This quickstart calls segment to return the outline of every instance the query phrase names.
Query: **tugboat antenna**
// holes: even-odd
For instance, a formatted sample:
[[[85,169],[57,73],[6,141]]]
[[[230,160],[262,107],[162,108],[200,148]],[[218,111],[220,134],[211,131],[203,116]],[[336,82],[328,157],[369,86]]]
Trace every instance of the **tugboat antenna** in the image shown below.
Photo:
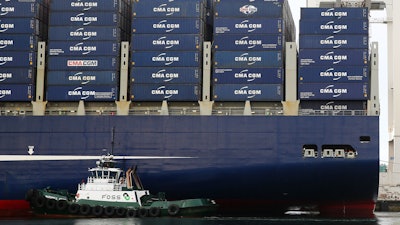
[[[115,127],[112,127],[112,131],[111,144],[111,155],[113,155],[114,149],[114,145],[115,131]]]

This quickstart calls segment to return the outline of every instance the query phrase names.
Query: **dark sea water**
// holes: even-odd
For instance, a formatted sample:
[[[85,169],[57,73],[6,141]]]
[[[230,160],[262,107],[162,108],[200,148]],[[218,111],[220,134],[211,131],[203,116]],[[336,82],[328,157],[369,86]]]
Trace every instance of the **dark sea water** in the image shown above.
[[[295,217],[273,218],[246,217],[246,218],[227,217],[223,218],[146,218],[142,219],[138,218],[125,218],[81,219],[38,219],[20,220],[16,219],[12,220],[0,220],[0,224],[11,225],[400,225],[400,213],[376,213],[376,218],[372,219],[324,219],[316,217]]]

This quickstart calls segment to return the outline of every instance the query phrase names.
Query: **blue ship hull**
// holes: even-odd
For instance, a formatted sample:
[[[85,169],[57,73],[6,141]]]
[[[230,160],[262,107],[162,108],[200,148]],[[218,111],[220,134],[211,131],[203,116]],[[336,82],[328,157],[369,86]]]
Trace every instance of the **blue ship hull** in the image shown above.
[[[115,127],[114,155],[178,157],[189,157],[191,158],[125,160],[119,166],[126,169],[134,164],[138,165],[143,184],[154,193],[161,191],[166,192],[168,199],[204,197],[215,199],[220,206],[220,213],[252,213],[256,212],[266,214],[272,209],[283,212],[293,207],[311,207],[318,210],[322,215],[338,214],[341,216],[372,217],[377,194],[379,178],[379,117],[371,116],[202,116],[76,116],[14,117],[2,116],[0,120],[0,151],[2,155],[28,155],[29,146],[33,147],[34,155],[101,155],[104,148],[111,150],[112,128]],[[23,200],[27,189],[50,186],[54,188],[67,188],[74,194],[79,182],[87,177],[87,168],[93,165],[93,161],[41,161],[1,162],[0,167],[0,216],[11,215],[10,208],[21,214],[27,210],[27,203]],[[324,145],[350,145],[359,154],[354,158],[335,158],[323,157],[321,152]],[[303,157],[303,147],[312,145],[317,147],[317,157]]]

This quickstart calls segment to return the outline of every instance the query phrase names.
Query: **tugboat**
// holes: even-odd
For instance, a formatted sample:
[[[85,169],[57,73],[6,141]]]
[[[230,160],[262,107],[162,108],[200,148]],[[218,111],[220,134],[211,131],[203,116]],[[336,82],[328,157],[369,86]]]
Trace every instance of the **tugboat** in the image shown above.
[[[216,211],[217,206],[214,200],[203,198],[190,199],[171,201],[166,200],[165,193],[161,192],[156,195],[150,194],[149,190],[145,190],[136,171],[137,167],[131,167],[125,172],[121,169],[114,166],[115,163],[113,154],[102,155],[99,161],[96,162],[97,166],[89,169],[90,175],[85,182],[78,184],[78,189],[76,194],[69,193],[67,190],[53,190],[49,188],[39,189],[30,189],[26,195],[26,200],[30,202],[30,205],[35,215],[57,216],[98,217],[152,217],[171,216],[175,217],[180,216],[205,216],[210,215]]]

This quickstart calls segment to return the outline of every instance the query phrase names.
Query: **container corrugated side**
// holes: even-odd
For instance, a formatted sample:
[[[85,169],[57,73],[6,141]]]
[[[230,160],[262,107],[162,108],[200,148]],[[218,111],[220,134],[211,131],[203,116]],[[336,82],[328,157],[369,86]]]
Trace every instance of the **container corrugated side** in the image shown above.
[[[153,0],[151,1],[132,1],[132,7],[133,17],[158,17],[160,18],[175,17],[187,18],[191,17],[198,18],[205,18],[206,12],[206,6],[204,0],[176,0],[172,1],[162,0]]]
[[[74,41],[48,41],[48,52],[49,56],[112,56],[116,57],[120,55],[120,42],[104,41],[82,41],[78,42]]]
[[[202,56],[200,51],[162,51],[164,52],[156,51],[152,52],[140,51],[133,51],[131,54],[131,62],[132,66],[139,67],[160,67],[164,66],[171,67],[200,67],[202,64],[201,58]]]
[[[133,50],[154,51],[173,50],[186,51],[201,50],[202,48],[203,39],[202,35],[198,34],[134,34],[131,38],[131,49]]]
[[[214,54],[214,67],[217,68],[262,68],[279,67],[283,67],[282,55],[282,51],[246,51],[248,52],[240,51],[216,51]]]
[[[364,111],[362,110],[367,110],[367,101],[301,101],[300,103],[300,107],[302,110],[321,111],[326,111],[324,110],[333,111],[340,111],[357,110]]]
[[[202,71],[200,67],[132,67],[131,70],[131,77],[130,75],[131,81],[135,84],[145,83],[152,84],[165,84],[169,83],[174,84],[199,84],[201,81],[201,73]]]
[[[71,85],[75,86],[84,85],[114,85],[114,86],[118,85],[118,75],[117,71],[47,71],[47,85]]]
[[[299,40],[299,48],[314,48],[319,49],[323,48],[328,49],[359,49],[361,48],[368,49],[369,45],[369,40],[368,35],[300,35]]]
[[[36,52],[28,51],[1,51],[0,54],[0,68],[22,67],[27,67],[25,68],[31,67],[36,65]]]
[[[339,7],[337,8],[301,8],[301,12],[300,15],[301,19],[315,19],[319,18],[324,19],[339,19],[343,20],[364,19],[368,19],[369,15],[368,8],[351,8]]]
[[[107,85],[90,85],[88,86],[47,86],[47,90],[46,97],[47,101],[77,101],[81,100],[88,101],[101,101],[99,102],[108,101],[113,101],[117,100],[118,88],[114,85],[109,86]]]
[[[71,56],[67,57],[61,56],[49,56],[47,62],[48,60],[48,69],[49,71],[53,70],[57,71],[62,70],[79,71],[83,70],[88,71],[100,70],[107,71],[119,71],[120,63],[119,57],[101,56],[89,56],[85,57],[77,56]]]
[[[0,85],[0,101],[2,102],[13,101],[25,101],[29,102],[33,100],[32,99],[34,95],[34,86],[31,84],[4,84]]]
[[[284,72],[283,68],[215,68],[213,71],[213,79],[214,84],[282,84],[284,79]]]
[[[49,15],[49,26],[114,26],[123,27],[127,23],[125,19],[119,13],[107,12],[73,12],[55,11],[51,11]]]
[[[35,68],[31,67],[17,68],[1,68],[0,66],[0,84],[33,84],[35,80]]]
[[[328,50],[324,49],[300,49],[299,54],[299,66],[359,66],[364,66],[369,64],[368,58],[369,54],[368,49],[352,49],[351,51],[343,49]]]
[[[161,101],[165,100],[170,101],[195,101],[195,102],[199,101],[201,97],[199,85],[194,84],[184,85],[183,84],[179,85],[170,84],[166,85],[152,84],[134,84],[134,82],[131,86],[131,101]]]
[[[283,101],[283,89],[282,85],[278,84],[253,84],[249,85],[239,84],[219,84],[213,86],[213,101],[247,101],[245,100],[253,101]]]
[[[369,90],[369,84],[361,83],[310,83],[304,84],[304,83],[298,85],[299,100],[368,100]]]
[[[205,25],[203,20],[196,18],[184,18],[186,19],[178,18],[136,18],[136,17],[132,19],[132,34],[169,34],[167,33],[175,34],[203,34]]]
[[[0,19],[0,34],[24,34],[37,35],[41,35],[45,28],[40,26],[40,22],[35,18],[7,18],[9,17]]]
[[[275,35],[242,35],[244,34],[238,35],[232,35],[218,34],[214,36],[213,46],[215,50],[230,51],[242,51],[251,50],[255,51],[270,50],[282,50],[283,46],[283,38],[281,34]]]
[[[315,20],[317,19],[311,20],[305,20],[301,19],[300,22],[300,35],[308,34],[311,35],[319,35],[330,34],[328,35],[337,34],[353,34],[368,35],[369,29],[369,24],[368,20]]]
[[[331,66],[333,67],[327,66],[300,66],[298,70],[299,83],[330,83],[334,82],[341,83],[369,83],[369,66]]]
[[[228,0],[219,0],[214,2],[214,15],[217,17],[265,17],[282,18],[284,15],[283,11],[288,9],[288,5],[285,0],[274,1],[258,0],[254,1],[244,0],[234,0],[236,1]]]
[[[38,36],[30,34],[3,34],[1,35],[0,36],[0,50],[3,51],[27,51],[36,50],[37,48],[38,43],[39,39]]]
[[[222,18],[218,17],[214,19],[214,35],[217,34],[272,34],[277,35],[283,33],[283,20],[278,18]]]
[[[0,2],[0,18],[21,17],[25,17],[40,18],[40,17],[43,13],[45,7],[46,6],[36,1],[6,1],[4,0]]]
[[[89,12],[93,11],[97,12],[102,11],[112,11],[116,12],[123,13],[128,9],[128,1],[124,0],[51,0],[50,9],[52,11],[68,11]]]
[[[92,41],[115,41],[120,42],[122,39],[122,35],[123,31],[119,28],[114,26],[91,26],[87,27],[81,26],[49,26],[49,40],[55,41],[79,41],[83,40]]]

